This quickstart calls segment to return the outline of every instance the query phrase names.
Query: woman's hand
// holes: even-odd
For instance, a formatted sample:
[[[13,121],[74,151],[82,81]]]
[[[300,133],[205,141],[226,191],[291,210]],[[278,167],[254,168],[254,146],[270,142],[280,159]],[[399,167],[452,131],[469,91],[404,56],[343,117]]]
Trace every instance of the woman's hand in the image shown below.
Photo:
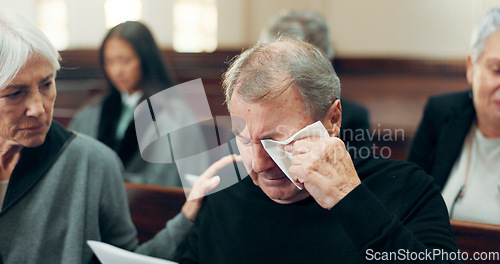
[[[220,176],[214,176],[219,170],[228,165],[232,163],[242,161],[241,156],[237,155],[229,155],[222,158],[213,164],[194,182],[193,187],[189,194],[186,203],[182,206],[182,211],[186,218],[192,221],[194,221],[201,207],[203,201],[203,197],[209,192],[214,189],[219,185],[220,181]]]

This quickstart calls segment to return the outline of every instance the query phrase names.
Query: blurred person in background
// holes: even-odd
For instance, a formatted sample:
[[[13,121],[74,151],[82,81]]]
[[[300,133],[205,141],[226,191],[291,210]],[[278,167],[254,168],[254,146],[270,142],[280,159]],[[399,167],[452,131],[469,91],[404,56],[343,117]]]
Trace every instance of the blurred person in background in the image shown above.
[[[161,91],[177,84],[171,70],[162,58],[161,53],[149,29],[142,22],[132,21],[127,21],[112,28],[106,35],[99,51],[100,61],[109,90],[107,97],[99,98],[81,110],[70,123],[69,128],[96,138],[117,152],[125,168],[125,181],[177,187],[182,186],[179,174],[175,163],[152,163],[144,160],[140,153],[134,118],[134,110],[138,104]],[[180,96],[166,98],[168,107],[161,112],[155,112],[156,121],[177,129],[182,127],[186,123],[197,123],[196,117],[187,104]],[[203,151],[203,134],[200,128],[193,126],[179,140],[183,142],[183,147],[189,154]],[[208,166],[208,159],[201,158],[197,163],[192,165],[196,171],[203,172]]]
[[[440,188],[447,205],[450,217],[454,219],[495,224],[500,224],[500,92],[500,8],[494,8],[485,13],[476,24],[471,37],[470,50],[466,63],[466,78],[472,89],[466,91],[436,96],[429,99],[425,107],[423,117],[411,147],[408,159],[423,167],[430,174],[434,177],[436,183]]]

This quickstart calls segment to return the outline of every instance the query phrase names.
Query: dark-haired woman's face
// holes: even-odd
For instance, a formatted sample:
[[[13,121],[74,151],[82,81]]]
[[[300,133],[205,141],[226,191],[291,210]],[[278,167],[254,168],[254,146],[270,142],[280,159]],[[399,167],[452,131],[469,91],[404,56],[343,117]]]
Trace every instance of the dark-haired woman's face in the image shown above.
[[[140,90],[140,85],[142,78],[141,62],[137,54],[130,43],[122,39],[113,37],[107,40],[104,46],[103,52],[104,56],[104,68],[110,80],[117,89],[121,92],[127,92],[130,94]]]

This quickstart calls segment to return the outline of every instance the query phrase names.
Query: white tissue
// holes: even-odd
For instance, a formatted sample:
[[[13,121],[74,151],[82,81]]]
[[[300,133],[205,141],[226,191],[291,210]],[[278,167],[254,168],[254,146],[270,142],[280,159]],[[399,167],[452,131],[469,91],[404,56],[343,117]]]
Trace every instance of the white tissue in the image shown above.
[[[268,139],[260,141],[266,151],[277,165],[294,184],[298,188],[302,190],[293,179],[289,176],[289,168],[291,165],[291,160],[292,154],[284,150],[284,147],[293,141],[308,137],[329,137],[329,134],[321,122],[318,121],[300,130],[288,139],[284,141],[276,141]]]

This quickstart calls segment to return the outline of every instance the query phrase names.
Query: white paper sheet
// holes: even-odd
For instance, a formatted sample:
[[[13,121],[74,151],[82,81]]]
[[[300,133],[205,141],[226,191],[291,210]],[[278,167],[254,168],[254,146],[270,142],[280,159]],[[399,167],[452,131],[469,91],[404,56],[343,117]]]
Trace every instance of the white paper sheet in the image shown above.
[[[100,261],[104,264],[177,264],[174,262],[167,260],[156,258],[135,253],[98,241],[87,240],[87,242]]]
[[[329,137],[329,133],[320,121],[318,121],[300,130],[288,139],[284,141],[276,141],[268,139],[264,140],[261,140],[263,147],[273,160],[291,181],[295,184],[298,189],[303,190],[297,184],[289,175],[289,168],[291,165],[291,153],[285,152],[284,147],[293,141],[301,139],[307,137]]]

